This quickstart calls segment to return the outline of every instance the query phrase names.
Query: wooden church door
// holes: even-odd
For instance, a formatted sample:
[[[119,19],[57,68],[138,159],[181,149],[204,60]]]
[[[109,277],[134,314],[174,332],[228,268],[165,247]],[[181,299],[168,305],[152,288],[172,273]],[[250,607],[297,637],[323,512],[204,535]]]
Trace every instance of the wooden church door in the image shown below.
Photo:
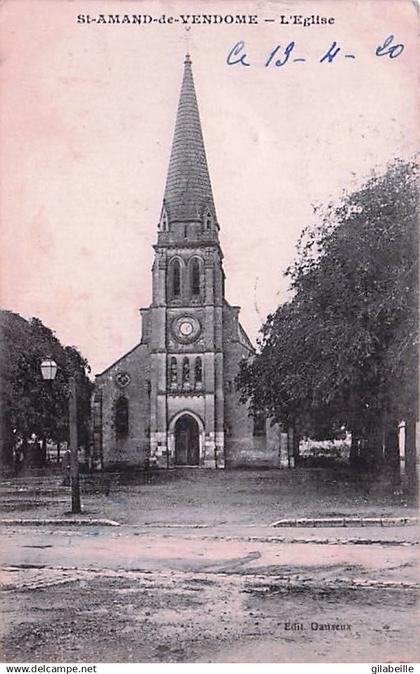
[[[175,461],[176,465],[199,465],[199,428],[195,419],[187,414],[178,419],[175,426]]]

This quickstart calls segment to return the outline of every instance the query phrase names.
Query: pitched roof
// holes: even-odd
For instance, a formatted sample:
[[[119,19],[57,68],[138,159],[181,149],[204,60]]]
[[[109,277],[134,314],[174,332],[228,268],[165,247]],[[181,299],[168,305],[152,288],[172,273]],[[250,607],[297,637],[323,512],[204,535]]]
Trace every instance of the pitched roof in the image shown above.
[[[190,58],[187,53],[184,63],[184,72],[179,101],[164,197],[164,202],[170,222],[200,219],[208,208],[216,221],[216,216],[203,138]]]

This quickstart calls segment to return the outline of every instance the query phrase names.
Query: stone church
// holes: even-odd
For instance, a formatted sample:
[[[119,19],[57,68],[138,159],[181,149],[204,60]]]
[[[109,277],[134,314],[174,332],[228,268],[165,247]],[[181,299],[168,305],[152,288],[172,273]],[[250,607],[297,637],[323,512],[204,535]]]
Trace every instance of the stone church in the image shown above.
[[[104,466],[199,466],[211,468],[250,466],[279,466],[280,437],[278,430],[261,416],[252,418],[235,389],[235,379],[240,359],[253,355],[253,347],[239,321],[239,307],[229,304],[225,298],[225,279],[218,223],[205,151],[190,59],[187,54],[185,64],[162,208],[158,225],[152,276],[152,301],[149,307],[141,309],[142,331],[140,343],[97,376],[93,404],[93,434],[96,455],[101,454]]]

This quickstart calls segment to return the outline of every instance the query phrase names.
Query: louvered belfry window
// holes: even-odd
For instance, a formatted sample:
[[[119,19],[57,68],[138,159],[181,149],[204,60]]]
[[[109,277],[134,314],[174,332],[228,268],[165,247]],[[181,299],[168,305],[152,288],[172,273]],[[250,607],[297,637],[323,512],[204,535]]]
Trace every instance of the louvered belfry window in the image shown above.
[[[172,264],[172,297],[179,297],[181,293],[181,272],[179,260],[175,260]]]
[[[200,294],[200,265],[198,259],[193,259],[191,265],[191,271],[190,269],[191,277],[191,291],[193,296],[196,296]]]

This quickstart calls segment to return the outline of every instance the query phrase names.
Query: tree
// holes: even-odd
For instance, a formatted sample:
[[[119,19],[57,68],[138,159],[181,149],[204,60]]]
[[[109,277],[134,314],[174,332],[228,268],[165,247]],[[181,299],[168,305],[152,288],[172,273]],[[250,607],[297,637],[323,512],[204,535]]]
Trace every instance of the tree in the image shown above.
[[[268,318],[261,331],[258,354],[243,365],[237,381],[243,398],[263,404],[274,420],[295,424],[297,428],[313,435],[333,436],[343,425],[353,433],[353,456],[361,451],[367,461],[376,462],[383,458],[396,470],[398,461],[395,434],[398,421],[416,419],[418,395],[417,377],[418,359],[418,256],[416,168],[415,164],[396,161],[381,175],[374,175],[358,190],[346,196],[338,206],[330,205],[324,211],[320,224],[305,229],[299,242],[297,260],[286,272],[290,279],[293,297]]]
[[[35,435],[38,440],[45,442],[47,438],[59,442],[68,438],[68,403],[66,383],[70,375],[76,376],[78,383],[79,444],[86,444],[88,440],[89,424],[91,383],[87,375],[91,368],[75,347],[63,347],[52,331],[36,318],[27,321],[18,314],[8,311],[0,311],[0,375],[2,416],[1,421],[1,438],[2,464],[10,464],[13,459],[13,451],[20,443],[28,459],[32,459],[39,463],[43,458],[41,453],[34,457],[29,456],[28,441]],[[50,356],[57,362],[58,371],[55,381],[43,381],[39,365],[46,356]]]

